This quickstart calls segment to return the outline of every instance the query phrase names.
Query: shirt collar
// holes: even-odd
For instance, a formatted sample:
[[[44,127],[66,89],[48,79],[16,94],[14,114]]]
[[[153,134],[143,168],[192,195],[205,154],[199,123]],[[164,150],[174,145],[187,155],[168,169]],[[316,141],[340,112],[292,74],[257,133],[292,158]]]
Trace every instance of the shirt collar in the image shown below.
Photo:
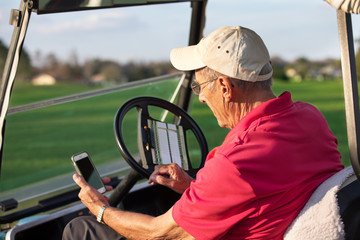
[[[229,133],[226,138],[230,137],[233,134],[237,134],[238,131],[244,131],[249,128],[250,125],[256,120],[262,117],[272,115],[285,109],[290,107],[293,103],[290,92],[285,91],[278,97],[267,101],[261,104],[249,112],[245,117],[240,120],[237,124]]]

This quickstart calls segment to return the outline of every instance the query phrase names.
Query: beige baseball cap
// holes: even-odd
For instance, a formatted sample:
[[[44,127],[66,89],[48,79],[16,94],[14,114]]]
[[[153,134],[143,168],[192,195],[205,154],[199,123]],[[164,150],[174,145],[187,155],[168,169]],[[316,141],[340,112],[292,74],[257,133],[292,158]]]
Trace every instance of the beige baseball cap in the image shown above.
[[[181,48],[176,48],[171,51],[170,56],[171,62],[176,69],[183,71],[187,71],[199,69],[206,66],[218,72],[230,77],[251,82],[268,80],[271,77],[273,72],[270,62],[270,57],[266,47],[260,36],[250,29],[239,26],[233,27],[226,26],[218,29],[202,39],[198,44]],[[271,71],[263,75],[259,73],[266,64],[270,65]]]

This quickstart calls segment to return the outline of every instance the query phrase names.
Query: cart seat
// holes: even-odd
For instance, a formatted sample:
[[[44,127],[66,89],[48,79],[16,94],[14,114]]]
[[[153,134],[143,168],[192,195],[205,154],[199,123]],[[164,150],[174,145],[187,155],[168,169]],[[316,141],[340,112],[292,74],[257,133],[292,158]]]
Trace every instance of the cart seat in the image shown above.
[[[296,218],[288,228],[284,236],[285,240],[317,239],[318,240],[360,239],[360,183],[357,179],[351,166],[340,171],[322,183],[314,192],[304,207]]]

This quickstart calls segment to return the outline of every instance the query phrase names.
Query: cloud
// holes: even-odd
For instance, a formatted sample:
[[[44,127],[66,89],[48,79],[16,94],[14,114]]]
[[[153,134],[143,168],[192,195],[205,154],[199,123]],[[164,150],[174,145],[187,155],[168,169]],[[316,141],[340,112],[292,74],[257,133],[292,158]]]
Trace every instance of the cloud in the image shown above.
[[[61,34],[67,32],[78,32],[91,31],[98,30],[106,28],[111,28],[115,26],[122,25],[122,23],[129,21],[129,19],[132,17],[119,11],[115,12],[107,12],[87,14],[80,14],[74,17],[69,15],[62,16],[54,20],[48,21],[38,21],[34,25],[34,30],[42,34],[48,35],[55,34]]]

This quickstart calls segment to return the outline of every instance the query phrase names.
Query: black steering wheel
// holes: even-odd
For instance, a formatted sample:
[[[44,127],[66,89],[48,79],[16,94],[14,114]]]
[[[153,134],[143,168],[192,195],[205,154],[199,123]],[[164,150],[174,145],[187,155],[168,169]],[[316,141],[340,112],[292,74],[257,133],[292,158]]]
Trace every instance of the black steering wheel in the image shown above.
[[[193,120],[185,110],[167,101],[153,97],[138,97],[130,100],[123,104],[116,114],[114,124],[115,138],[119,149],[122,155],[129,165],[137,172],[144,177],[148,179],[154,170],[156,165],[172,162],[178,163],[190,176],[195,177],[198,170],[204,166],[205,160],[208,153],[208,146],[204,135],[197,123]],[[134,157],[125,146],[123,134],[123,121],[126,114],[135,107],[138,112],[138,147],[140,158],[138,162]],[[191,161],[187,145],[187,140],[186,136],[190,130],[195,137],[200,148],[201,157],[199,166],[194,167]],[[167,111],[174,115],[174,123],[165,123],[149,116],[149,106],[154,106]],[[165,152],[158,149],[164,149],[168,147],[169,156],[163,153]],[[178,143],[174,140],[177,139]]]

